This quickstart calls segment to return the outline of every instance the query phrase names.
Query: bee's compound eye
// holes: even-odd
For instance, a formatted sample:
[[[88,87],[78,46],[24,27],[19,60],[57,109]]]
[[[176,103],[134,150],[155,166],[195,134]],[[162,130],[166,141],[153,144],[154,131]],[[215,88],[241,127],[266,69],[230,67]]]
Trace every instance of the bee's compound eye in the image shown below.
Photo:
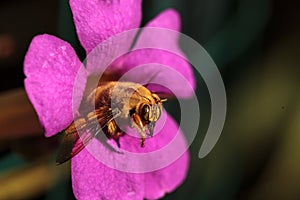
[[[161,108],[157,105],[156,104],[154,114],[153,114],[155,117],[155,121],[156,121],[160,118],[161,114]]]
[[[147,121],[149,120],[150,106],[146,104],[146,105],[143,106],[141,110],[141,115],[144,120]]]

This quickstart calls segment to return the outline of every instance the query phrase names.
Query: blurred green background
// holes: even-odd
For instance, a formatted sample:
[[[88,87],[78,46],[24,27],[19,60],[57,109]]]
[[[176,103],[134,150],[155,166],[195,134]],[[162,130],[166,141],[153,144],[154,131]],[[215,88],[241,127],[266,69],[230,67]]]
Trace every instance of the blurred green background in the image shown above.
[[[191,156],[190,170],[186,180],[175,192],[166,195],[165,199],[180,199],[184,198],[210,200],[255,199],[280,199],[295,200],[300,199],[300,61],[300,0],[192,0],[188,1],[178,0],[146,0],[143,5],[143,25],[164,9],[172,7],[178,10],[182,17],[182,32],[198,41],[209,53],[217,65],[223,77],[227,93],[228,107],[226,123],[221,137],[211,153],[203,159],[198,159],[198,152],[209,122],[210,112],[209,96],[205,84],[197,73],[197,90],[201,111],[201,117],[199,133],[190,148]],[[53,155],[58,143],[58,138],[44,139],[41,133],[41,129],[37,123],[32,123],[37,117],[31,114],[32,109],[22,89],[24,77],[22,64],[26,50],[33,36],[40,33],[48,33],[56,35],[70,42],[82,59],[84,55],[76,37],[67,0],[1,0],[0,5],[0,144],[0,199],[74,199],[71,188],[68,164],[56,168]]]

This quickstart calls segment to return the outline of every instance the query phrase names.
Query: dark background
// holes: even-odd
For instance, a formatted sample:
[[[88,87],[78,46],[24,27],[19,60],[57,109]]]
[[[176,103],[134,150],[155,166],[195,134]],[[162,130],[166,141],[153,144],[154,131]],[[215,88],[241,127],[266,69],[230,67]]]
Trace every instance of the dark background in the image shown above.
[[[182,32],[199,42],[209,53],[217,65],[223,77],[227,93],[228,109],[226,123],[221,137],[212,152],[202,160],[197,157],[209,120],[209,98],[206,87],[200,75],[196,74],[198,81],[197,94],[200,102],[202,118],[198,135],[190,148],[192,158],[187,179],[176,191],[166,196],[165,199],[218,199],[222,200],[241,199],[300,199],[300,95],[299,90],[300,76],[300,50],[300,2],[296,0],[192,0],[188,1],[178,0],[146,0],[143,5],[143,25],[164,9],[172,7],[178,10],[182,17]],[[23,87],[23,58],[33,36],[42,33],[53,34],[70,42],[82,59],[84,54],[77,40],[72,21],[72,17],[66,0],[1,0],[0,6],[0,97],[3,109],[5,96],[17,88]],[[24,136],[10,137],[0,137],[0,197],[12,199],[9,194],[18,194],[17,199],[73,199],[69,176],[68,165],[56,167],[51,165],[57,142],[56,139],[45,140],[42,136],[29,135]],[[5,135],[4,129],[0,126],[0,134]],[[1,116],[7,116],[1,109]],[[17,122],[11,126],[19,126]]]

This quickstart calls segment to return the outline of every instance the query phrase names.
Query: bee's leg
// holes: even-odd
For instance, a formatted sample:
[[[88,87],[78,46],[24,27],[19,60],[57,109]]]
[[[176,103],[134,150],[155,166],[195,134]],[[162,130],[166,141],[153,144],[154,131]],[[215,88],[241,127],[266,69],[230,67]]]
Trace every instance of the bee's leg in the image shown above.
[[[115,121],[116,120],[111,120],[111,121],[107,123],[107,132],[109,136],[110,137],[114,139],[117,144],[117,145],[120,149],[120,144],[119,139],[121,135],[122,137],[123,133],[117,125]]]
[[[145,136],[146,138],[144,131],[142,131],[141,134],[142,138],[141,136],[141,147],[144,147],[145,146],[144,142],[145,144]]]
[[[119,149],[120,147],[120,143],[119,138],[116,138],[114,139],[118,147]]]
[[[144,126],[140,117],[138,114],[134,113],[132,116],[132,118],[135,124],[140,132],[141,136],[141,147],[144,147],[146,135],[145,134]]]

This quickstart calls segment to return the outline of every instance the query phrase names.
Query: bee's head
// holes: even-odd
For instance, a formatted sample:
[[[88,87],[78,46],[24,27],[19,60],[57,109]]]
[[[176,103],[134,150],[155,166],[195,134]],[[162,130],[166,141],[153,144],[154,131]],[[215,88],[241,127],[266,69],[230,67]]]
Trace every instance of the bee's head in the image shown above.
[[[147,127],[149,131],[149,135],[152,136],[153,134],[154,129],[156,121],[160,118],[162,111],[162,102],[166,101],[165,99],[161,100],[156,94],[152,93],[152,96],[154,101],[151,104],[150,102],[142,103],[139,107],[139,108],[138,112],[144,124],[148,126]]]

